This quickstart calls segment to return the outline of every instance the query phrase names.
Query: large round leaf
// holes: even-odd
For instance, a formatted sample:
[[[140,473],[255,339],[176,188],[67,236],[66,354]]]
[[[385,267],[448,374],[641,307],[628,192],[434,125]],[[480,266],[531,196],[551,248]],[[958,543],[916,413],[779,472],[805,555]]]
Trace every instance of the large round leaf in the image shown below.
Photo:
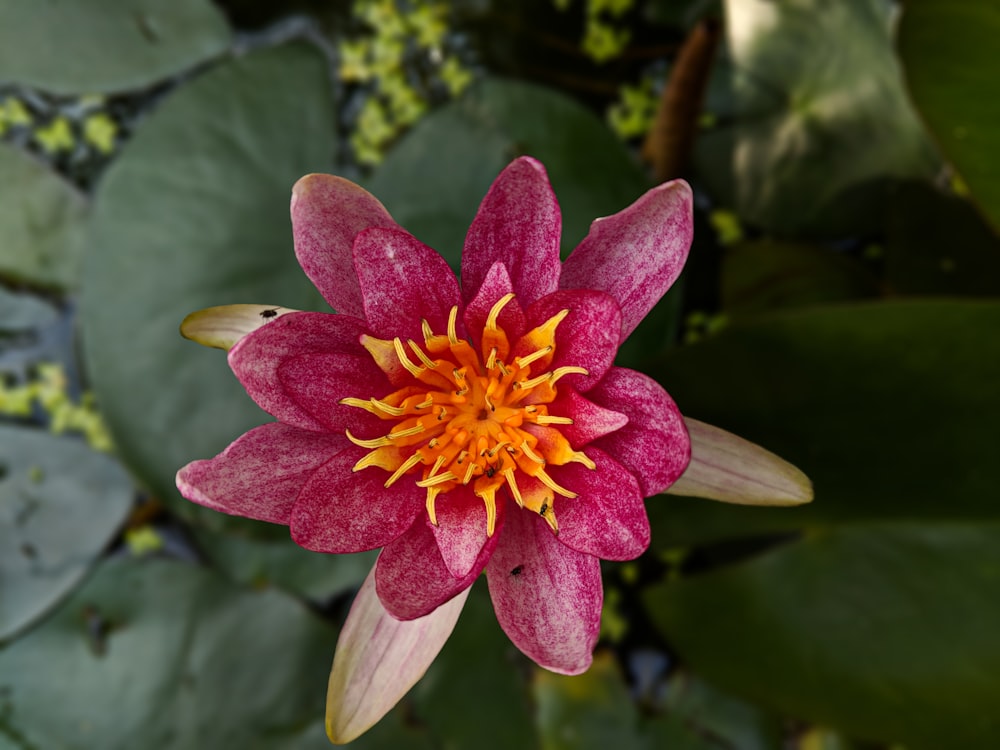
[[[762,445],[801,467],[815,484],[815,502],[792,510],[740,507],[672,497],[654,498],[647,504],[654,522],[653,545],[664,549],[675,543],[795,529],[822,524],[897,519],[1000,519],[1000,506],[995,501],[995,426],[1000,420],[996,385],[1000,380],[1000,347],[996,347],[996,331],[1000,329],[1000,302],[942,300],[863,304],[777,315],[750,325],[736,325],[701,344],[680,349],[665,359],[656,375],[688,416],[721,426]]]
[[[48,434],[35,429],[0,426],[0,641],[4,641],[43,615],[78,584],[123,522],[131,506],[133,495],[132,483],[120,466],[108,457],[91,451],[82,441]]]
[[[88,207],[83,195],[47,167],[19,149],[6,144],[0,144],[0,227],[0,275],[44,287],[62,287],[75,286],[79,276],[83,229]]]
[[[788,714],[835,727],[869,739],[904,742],[907,748],[934,750],[945,747],[972,750],[1000,747],[1000,726],[995,707],[1000,688],[1000,610],[996,590],[1000,574],[1000,524],[957,524],[939,526],[903,524],[849,528],[819,532],[744,565],[650,588],[645,596],[648,607],[668,638],[701,674]]]
[[[89,582],[71,597],[54,617],[0,653],[0,688],[4,733],[20,738],[24,746],[75,749],[131,750],[137,747],[185,750],[192,748],[257,748],[261,750],[303,746],[286,740],[322,715],[327,676],[336,633],[295,600],[274,590],[254,591],[235,588],[223,578],[204,569],[180,562],[120,559],[103,564]]]
[[[695,153],[699,171],[714,193],[747,220],[779,233],[848,234],[874,226],[883,193],[879,182],[886,178],[932,175],[938,163],[906,98],[891,44],[890,4],[880,0],[772,2],[768,0],[726,0],[728,65],[722,67],[708,102],[719,117],[720,126],[702,135]]]
[[[1000,5],[982,0],[906,0],[899,31],[899,48],[911,97],[948,159],[953,163],[969,187],[975,200],[996,231],[1000,232],[1000,139],[996,125],[1000,118],[1000,100],[995,94],[1000,67],[996,52],[996,40],[1000,34]]]
[[[5,0],[0,6],[0,82],[15,82],[63,95],[118,92],[145,87],[183,71],[220,54],[229,46],[231,34],[222,12],[207,0],[48,0],[41,3],[31,0]]]
[[[396,220],[436,249],[457,269],[466,232],[485,193],[498,173],[514,158],[525,153],[544,162],[563,213],[563,251],[565,256],[585,235],[592,220],[624,208],[649,187],[643,173],[623,145],[602,122],[582,106],[559,92],[517,81],[486,79],[463,97],[429,114],[391,151],[370,182],[369,189],[383,201]]]
[[[318,310],[323,303],[298,266],[293,252],[288,207],[292,183],[305,172],[329,171],[334,147],[332,106],[324,57],[305,45],[298,44],[261,51],[227,62],[174,93],[144,123],[103,179],[98,192],[86,266],[82,307],[87,360],[101,403],[124,457],[161,497],[173,495],[173,473],[189,460],[211,456],[248,428],[267,419],[244,394],[219,351],[204,349],[181,339],[177,326],[188,312],[213,305],[250,302]]]

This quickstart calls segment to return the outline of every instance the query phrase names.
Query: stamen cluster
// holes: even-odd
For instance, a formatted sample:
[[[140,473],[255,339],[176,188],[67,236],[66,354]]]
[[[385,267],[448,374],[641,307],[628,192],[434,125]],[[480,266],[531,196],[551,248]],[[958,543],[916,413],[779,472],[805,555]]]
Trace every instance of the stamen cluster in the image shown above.
[[[575,451],[557,427],[574,423],[571,417],[549,414],[548,405],[557,397],[556,382],[570,373],[588,374],[583,367],[564,366],[549,370],[554,357],[556,327],[571,312],[564,309],[521,337],[513,346],[498,322],[499,314],[515,295],[507,294],[492,307],[485,323],[479,351],[456,333],[458,307],[451,308],[445,335],[435,334],[426,320],[422,321],[423,346],[411,339],[385,340],[363,335],[361,342],[383,368],[403,366],[414,381],[380,399],[343,398],[339,403],[367,410],[382,419],[397,422],[384,436],[363,440],[347,432],[347,437],[357,445],[372,450],[354,466],[354,472],[375,465],[391,473],[384,485],[388,488],[408,473],[421,472],[416,486],[426,489],[426,509],[431,523],[436,524],[435,500],[442,493],[469,484],[486,507],[488,535],[495,531],[497,494],[503,487],[517,504],[539,514],[558,533],[553,501],[555,495],[573,499],[577,494],[559,485],[546,470],[547,466],[578,462],[593,470],[596,466],[583,452]]]

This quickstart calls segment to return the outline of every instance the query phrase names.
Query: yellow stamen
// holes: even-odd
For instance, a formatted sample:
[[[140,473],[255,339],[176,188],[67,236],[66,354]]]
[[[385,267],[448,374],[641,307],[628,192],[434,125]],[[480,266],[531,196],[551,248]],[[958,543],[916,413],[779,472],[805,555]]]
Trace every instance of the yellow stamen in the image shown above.
[[[412,339],[408,339],[407,343],[410,348],[428,369],[436,369],[437,363],[431,360],[419,347]]]
[[[450,311],[447,326],[447,332],[449,343],[456,346],[459,342],[457,337],[456,328],[458,310],[458,306],[453,306]]]
[[[525,367],[549,354],[553,351],[553,347],[551,345],[547,345],[527,356],[515,358],[515,364],[521,368]]]
[[[393,344],[397,357],[404,368],[416,378],[425,370],[411,361],[407,356],[401,340],[398,337],[393,339]]]
[[[483,501],[485,506],[487,517],[487,534],[489,538],[494,534],[496,523],[496,511],[495,488],[491,487],[477,494]]]
[[[519,507],[524,507],[524,501],[519,488],[516,482],[514,474],[514,468],[509,468],[502,473],[506,480],[512,494]]]
[[[391,441],[388,436],[371,439],[359,439],[352,435],[349,429],[345,431],[346,437],[357,446],[366,448],[373,449],[390,445]]]
[[[582,367],[574,366],[562,366],[551,372],[551,383],[554,383],[566,375],[572,374],[589,375],[589,371]]]
[[[415,483],[418,487],[425,488],[434,486],[457,480],[457,478],[452,472],[446,472],[443,474],[429,477],[423,480],[418,481]]]
[[[550,425],[555,424],[568,425],[572,425],[574,422],[572,418],[550,415],[538,415],[534,421],[540,425]]]
[[[531,460],[541,465],[545,465],[546,461],[545,459],[535,453],[528,444],[527,439],[521,443],[520,448],[525,455]]]
[[[569,462],[575,462],[583,464],[587,468],[591,470],[596,469],[596,464],[587,456],[583,452],[573,451],[569,460]]]
[[[437,526],[435,502],[437,496],[443,489],[435,486],[427,487],[427,495],[425,503],[429,520],[432,525]]]
[[[429,323],[426,319],[421,319],[421,326],[422,332],[425,342],[425,344],[429,344],[434,335]]]
[[[495,303],[491,309],[486,320],[485,328],[490,331],[498,331],[497,323],[498,317],[503,308],[515,297],[514,293],[508,293]]]
[[[419,452],[415,452],[402,464],[398,467],[384,484],[387,489],[405,474],[419,463],[421,463],[423,459]]]
[[[555,492],[563,496],[571,499],[577,497],[577,493],[567,490],[554,481],[544,470],[539,470],[534,476]]]

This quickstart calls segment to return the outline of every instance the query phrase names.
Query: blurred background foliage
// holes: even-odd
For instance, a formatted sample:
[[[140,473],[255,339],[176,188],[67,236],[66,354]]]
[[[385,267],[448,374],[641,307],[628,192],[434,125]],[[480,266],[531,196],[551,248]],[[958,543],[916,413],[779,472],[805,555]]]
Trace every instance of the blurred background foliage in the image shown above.
[[[190,310],[243,301],[324,310],[324,304],[294,262],[287,208],[290,185],[304,172],[332,171],[360,181],[407,227],[456,266],[466,228],[494,175],[515,156],[530,153],[545,162],[564,212],[564,251],[572,250],[595,217],[616,212],[658,181],[684,176],[696,188],[696,239],[686,274],[621,351],[621,362],[657,377],[687,413],[752,439],[799,465],[815,481],[816,502],[795,510],[738,508],[678,497],[651,497],[652,548],[637,562],[607,565],[603,634],[592,671],[572,679],[534,668],[504,637],[478,584],[452,638],[423,681],[357,747],[731,750],[970,749],[1000,747],[1000,510],[994,474],[1000,413],[1000,104],[999,5],[981,0],[399,0],[48,0],[0,1],[0,748],[323,748],[322,702],[338,626],[374,555],[328,557],[297,548],[280,528],[211,513],[180,500],[172,481],[179,465],[212,454],[265,417],[246,397],[219,354],[180,340],[177,324]]]

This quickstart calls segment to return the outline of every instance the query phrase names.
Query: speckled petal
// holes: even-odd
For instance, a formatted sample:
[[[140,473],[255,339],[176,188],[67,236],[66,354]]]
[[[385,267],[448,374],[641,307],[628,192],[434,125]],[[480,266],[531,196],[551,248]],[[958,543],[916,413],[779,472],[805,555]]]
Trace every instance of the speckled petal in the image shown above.
[[[393,541],[406,531],[423,508],[424,491],[409,482],[397,482],[389,488],[384,487],[386,472],[374,467],[352,472],[353,465],[369,451],[353,445],[349,448],[334,456],[311,475],[300,491],[289,520],[291,535],[296,544],[311,550],[329,553],[352,553],[381,547]]]
[[[562,289],[583,288],[604,290],[617,300],[623,314],[620,340],[626,338],[678,277],[686,260],[693,234],[693,206],[691,189],[683,180],[675,180],[661,185],[649,191],[627,208],[611,216],[594,220],[587,236],[563,264],[560,285]]]
[[[346,427],[371,424],[375,418],[362,410],[336,404],[345,395],[366,398],[383,395],[391,390],[391,384],[357,340],[366,330],[364,322],[350,316],[301,312],[282,316],[241,339],[229,352],[229,364],[248,393],[259,406],[283,422],[306,429],[343,432]]]
[[[612,364],[616,355],[621,321],[621,312],[615,300],[604,292],[580,289],[559,291],[545,296],[526,308],[526,330],[532,330],[565,309],[570,312],[556,329],[554,356],[548,369],[552,370],[564,366],[579,366],[588,370],[588,375],[570,374],[559,382],[572,386],[583,393],[596,384]],[[514,355],[530,354],[533,348],[514,345]]]
[[[491,267],[475,297],[470,301],[464,313],[466,328],[472,342],[476,345],[480,345],[486,321],[491,310],[500,299],[514,290],[506,268],[499,261]],[[524,333],[525,319],[519,300],[515,297],[503,307],[497,319],[498,325],[506,334],[511,344]]]
[[[387,611],[397,619],[410,620],[426,615],[472,585],[487,562],[500,536],[500,528],[481,551],[474,565],[465,577],[456,579],[450,572],[444,562],[434,535],[426,518],[422,515],[405,534],[382,550],[376,565],[376,585],[379,597]]]
[[[381,719],[423,675],[450,636],[468,596],[468,588],[431,613],[416,620],[402,621],[392,617],[382,606],[376,594],[374,568],[359,591],[341,631],[328,684],[326,712],[326,730],[331,741],[337,744],[346,744],[359,736]]]
[[[365,316],[358,280],[353,263],[352,251],[355,235],[370,227],[396,227],[396,223],[381,203],[364,189],[349,180],[326,174],[311,174],[301,178],[293,188],[291,203],[291,218],[296,256],[304,271],[330,305],[338,312],[359,317]]]
[[[559,524],[559,541],[577,551],[608,560],[631,560],[642,554],[650,543],[650,527],[640,487],[635,477],[624,467],[597,448],[588,447],[586,454],[597,465],[593,471],[578,463],[549,467],[549,473],[558,484],[578,494],[577,498],[554,497],[554,512]]]
[[[570,442],[573,447],[578,449],[599,438],[621,429],[628,423],[628,418],[620,412],[603,407],[584,397],[571,387],[561,385],[554,400],[548,404],[548,414],[573,418],[573,425],[559,425],[559,430]]]
[[[545,521],[534,513],[520,511],[509,513],[501,540],[487,566],[489,588],[495,611],[501,627],[518,648],[542,667],[563,674],[578,674],[587,670],[592,660],[592,652],[598,638],[603,597],[599,558],[576,551],[558,541]]]
[[[269,423],[255,428],[241,436],[215,458],[191,462],[177,473],[176,484],[181,494],[187,499],[218,511],[274,523],[288,524],[293,505],[301,489],[321,466],[339,453],[353,446],[341,435],[308,431],[277,423]]]
[[[436,524],[432,529],[445,565],[453,577],[461,579],[470,574],[484,547],[491,541],[487,534],[487,515],[483,500],[474,494],[470,486],[461,486],[438,496],[436,502]],[[506,504],[502,501],[497,504],[497,516],[495,530],[501,528]]]
[[[355,241],[353,253],[366,318],[374,335],[385,338],[402,337],[422,341],[421,319],[426,319],[435,332],[444,333],[451,308],[460,303],[458,282],[446,261],[434,250],[401,229],[371,228],[359,234]]]
[[[463,297],[468,303],[477,293],[492,265],[499,260],[507,269],[515,291],[522,305],[527,305],[559,287],[561,214],[544,167],[532,157],[520,157],[514,161],[497,177],[481,204],[467,235],[462,256],[461,274]]]
[[[659,384],[647,376],[628,369],[615,367],[611,369],[600,383],[588,393],[588,397],[604,407],[624,413],[628,417],[629,423],[617,431],[594,442],[625,467],[638,479],[644,496],[648,497],[664,491],[683,473],[691,458],[691,443],[681,415],[675,403]]]

